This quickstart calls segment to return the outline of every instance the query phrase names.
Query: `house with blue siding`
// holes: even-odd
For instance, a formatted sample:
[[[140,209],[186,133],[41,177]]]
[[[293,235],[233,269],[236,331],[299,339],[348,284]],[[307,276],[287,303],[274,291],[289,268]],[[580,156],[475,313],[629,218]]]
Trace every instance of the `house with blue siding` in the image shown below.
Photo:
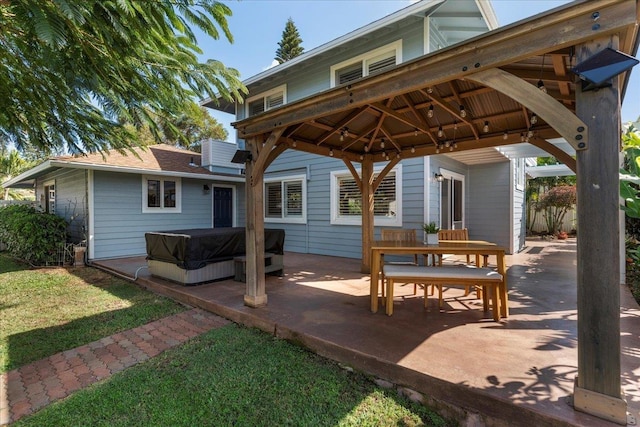
[[[43,210],[64,217],[69,224],[70,242],[87,245],[87,259],[103,259],[146,255],[145,232],[195,228],[230,227],[244,224],[244,177],[238,167],[230,162],[237,145],[219,141],[205,141],[202,145],[202,154],[162,144],[145,147],[122,153],[116,151],[78,156],[65,156],[52,158],[4,183],[3,187],[29,187],[35,189],[36,201]]]
[[[205,106],[232,114],[240,121],[341,86],[348,91],[351,84],[480,35],[498,26],[490,2],[471,0],[423,0],[248,79],[244,82],[250,92],[244,103],[232,104],[221,99],[203,101]],[[376,237],[382,228],[414,228],[422,238],[422,225],[433,221],[442,229],[469,228],[470,239],[492,241],[515,253],[523,247],[526,234],[524,158],[509,156],[493,147],[456,153],[454,149],[456,126],[444,130],[451,141],[435,155],[400,160],[383,179],[375,194],[374,223]],[[361,195],[350,170],[340,158],[287,149],[275,159],[265,171],[264,179],[265,227],[275,225],[286,230],[285,250],[290,251],[358,258],[362,256]],[[316,123],[317,145],[339,132],[340,140],[347,145],[355,140],[349,133],[349,125]],[[380,148],[394,150],[393,136],[380,123],[367,137]],[[434,105],[420,111],[424,119],[433,120]],[[453,100],[461,105],[464,88],[458,87]],[[377,162],[374,173],[384,170],[385,162]],[[245,140],[238,137],[238,145],[243,148]]]

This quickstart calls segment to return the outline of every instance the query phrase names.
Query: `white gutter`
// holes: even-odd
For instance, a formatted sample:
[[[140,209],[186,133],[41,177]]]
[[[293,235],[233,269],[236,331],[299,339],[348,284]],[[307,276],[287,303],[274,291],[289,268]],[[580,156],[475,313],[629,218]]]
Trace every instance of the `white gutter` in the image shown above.
[[[30,178],[51,168],[87,169],[88,170],[140,174],[144,174],[160,176],[177,177],[211,180],[216,180],[226,182],[246,182],[245,176],[240,176],[236,177],[232,176],[221,175],[213,173],[193,173],[173,171],[165,171],[153,169],[147,169],[126,167],[110,165],[97,165],[92,163],[74,162],[51,159],[32,169],[21,174],[7,182],[3,183],[3,187],[8,187],[22,181]]]

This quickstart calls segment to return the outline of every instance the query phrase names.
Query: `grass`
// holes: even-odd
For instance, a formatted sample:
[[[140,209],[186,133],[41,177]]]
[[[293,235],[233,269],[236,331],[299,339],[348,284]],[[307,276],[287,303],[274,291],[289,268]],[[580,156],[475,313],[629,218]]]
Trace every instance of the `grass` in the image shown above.
[[[5,372],[64,350],[74,348],[108,336],[184,310],[185,308],[168,299],[150,293],[133,284],[92,268],[53,268],[33,269],[0,255],[0,332],[0,371]]]
[[[237,426],[446,426],[445,420],[422,405],[410,402],[393,391],[379,388],[364,375],[342,369],[336,364],[298,347],[259,331],[232,324],[207,333],[142,364],[138,365],[48,407],[28,418],[17,422],[15,426],[50,426],[71,425],[112,426],[153,425],[190,426],[194,425]]]

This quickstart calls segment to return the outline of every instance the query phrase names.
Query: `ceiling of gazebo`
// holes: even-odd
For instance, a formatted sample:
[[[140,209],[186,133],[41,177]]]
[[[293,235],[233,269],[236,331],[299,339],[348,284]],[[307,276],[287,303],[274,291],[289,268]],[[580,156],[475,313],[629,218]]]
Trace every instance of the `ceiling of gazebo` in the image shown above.
[[[277,144],[287,144],[287,148],[359,162],[369,153],[375,162],[436,154],[449,154],[470,163],[490,162],[501,156],[493,147],[508,145],[549,147],[545,141],[562,136],[541,117],[549,117],[549,111],[533,111],[501,92],[477,82],[473,72],[496,68],[517,77],[536,89],[543,86],[546,93],[570,112],[575,113],[576,76],[570,69],[576,65],[575,47],[591,38],[618,34],[620,51],[633,55],[637,52],[637,17],[636,0],[603,0],[576,3],[487,34],[398,66],[391,70],[310,97],[235,123],[241,138],[256,138],[266,140],[272,130],[285,128]],[[560,145],[570,157],[574,140]],[[620,80],[622,92],[628,76],[625,72]],[[593,19],[594,12],[599,12],[598,20]],[[481,150],[464,154],[458,154],[469,150]]]

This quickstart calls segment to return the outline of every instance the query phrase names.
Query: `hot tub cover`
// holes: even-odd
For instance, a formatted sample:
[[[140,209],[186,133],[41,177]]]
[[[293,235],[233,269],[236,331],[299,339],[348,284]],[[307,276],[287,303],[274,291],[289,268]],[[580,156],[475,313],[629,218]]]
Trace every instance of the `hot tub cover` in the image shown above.
[[[213,228],[177,230],[145,233],[147,259],[172,263],[183,269],[190,270],[201,268],[210,263],[228,260],[235,256],[246,255],[245,242],[245,228],[234,227],[232,228]],[[281,229],[265,229],[265,251],[277,254],[283,254],[285,232]]]

